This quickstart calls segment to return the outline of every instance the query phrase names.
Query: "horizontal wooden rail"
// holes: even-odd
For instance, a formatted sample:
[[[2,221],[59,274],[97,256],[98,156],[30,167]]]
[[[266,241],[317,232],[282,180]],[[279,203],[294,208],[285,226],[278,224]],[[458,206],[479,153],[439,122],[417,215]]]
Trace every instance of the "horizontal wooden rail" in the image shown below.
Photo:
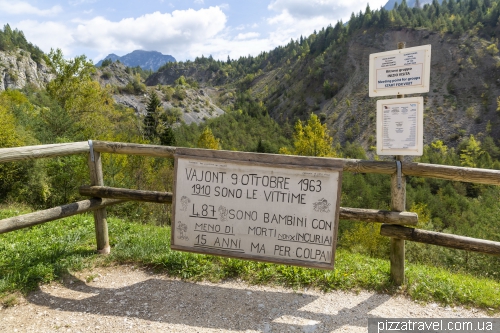
[[[95,151],[109,153],[127,154],[154,157],[160,157],[173,158],[175,153],[176,147],[165,146],[157,145],[137,144],[131,143],[111,142],[105,141],[93,141],[93,146]]]
[[[491,241],[443,233],[436,232],[393,225],[384,224],[381,228],[380,234],[384,236],[392,237],[407,240],[424,243],[446,247],[470,251],[478,252],[495,255],[500,255],[500,242]]]
[[[483,184],[500,185],[500,170],[482,169],[420,163],[404,163],[402,165],[402,171],[404,175],[413,176],[437,178],[455,181],[469,182]],[[42,145],[0,149],[0,162],[10,162],[38,158],[62,156],[89,152],[90,148],[87,141],[82,142]],[[101,141],[93,141],[93,149],[98,152],[126,154],[155,157],[173,158],[177,147],[128,143]],[[343,171],[357,173],[373,173],[390,175],[396,172],[396,166],[395,162],[385,161],[373,161],[353,159],[332,159],[338,161],[343,165]]]
[[[468,182],[481,184],[500,185],[500,170],[461,167],[420,163],[402,162],[402,171],[403,175],[444,179],[454,181]],[[392,174],[396,172],[396,162],[370,161],[346,159],[342,159],[344,162],[343,170],[348,172],[365,173]]]
[[[88,153],[90,149],[87,141],[80,142],[56,144],[52,144],[31,146],[27,146],[12,148],[6,148],[0,149],[0,162],[9,162],[39,158],[63,156],[82,153]]]
[[[79,188],[80,194],[90,196],[106,198],[123,199],[137,201],[141,201],[159,203],[172,203],[172,193],[168,192],[163,192],[136,190],[101,186],[83,186]],[[339,215],[341,219],[356,220],[366,222],[375,222],[391,224],[406,225],[417,225],[418,221],[418,214],[409,212],[397,212],[377,210],[340,207]]]
[[[500,170],[482,169],[420,163],[404,163],[402,165],[402,171],[404,175],[437,178],[455,181],[470,182],[483,184],[500,185]],[[94,141],[94,149],[100,152],[128,154],[157,157],[173,157],[176,151],[176,147],[113,142],[99,141]],[[396,163],[389,161],[373,161],[353,159],[333,159],[342,163],[343,167],[343,171],[357,173],[373,173],[390,175],[396,172]]]
[[[437,178],[454,181],[468,182],[481,184],[500,185],[500,170],[473,168],[460,167],[443,165],[437,165],[421,163],[402,163],[402,172],[406,175],[413,176]]]
[[[0,234],[36,225],[74,215],[102,208],[108,206],[124,202],[126,200],[108,199],[92,198],[90,199],[81,201],[48,209],[27,214],[0,220]]]
[[[380,210],[364,209],[354,208],[340,207],[340,219],[356,220],[366,222],[375,222],[389,224],[403,225],[407,225],[416,226],[418,223],[418,214],[411,212],[404,212],[388,211]]]
[[[117,188],[102,186],[81,186],[79,189],[79,193],[82,195],[95,197],[120,199],[138,201],[148,202],[163,203],[172,203],[172,193],[168,192],[149,191],[139,190],[126,189],[122,188]]]

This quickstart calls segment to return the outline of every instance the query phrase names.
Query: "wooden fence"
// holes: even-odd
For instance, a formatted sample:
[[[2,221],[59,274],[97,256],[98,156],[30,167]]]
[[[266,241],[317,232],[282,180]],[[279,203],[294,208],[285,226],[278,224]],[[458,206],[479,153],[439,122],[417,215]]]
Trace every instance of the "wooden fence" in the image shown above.
[[[410,228],[405,226],[416,226],[418,222],[417,214],[404,211],[406,196],[405,176],[415,176],[437,178],[456,181],[495,185],[500,185],[500,171],[494,170],[415,163],[359,160],[355,159],[335,159],[342,163],[344,172],[385,174],[391,176],[391,211],[340,207],[340,219],[382,223],[381,235],[391,237],[391,277],[396,285],[404,284],[404,241],[408,240],[441,246],[496,255],[500,255],[500,242],[486,240]],[[11,231],[86,212],[93,211],[95,224],[97,251],[104,254],[110,252],[105,207],[128,201],[141,201],[159,203],[172,203],[172,193],[114,188],[104,186],[101,158],[101,153],[109,153],[168,158],[173,158],[176,151],[175,147],[89,140],[85,142],[43,145],[0,149],[0,163],[87,153],[91,185],[80,187],[80,194],[93,197],[90,199],[10,218],[0,220],[0,234]],[[321,161],[320,157],[313,160]]]

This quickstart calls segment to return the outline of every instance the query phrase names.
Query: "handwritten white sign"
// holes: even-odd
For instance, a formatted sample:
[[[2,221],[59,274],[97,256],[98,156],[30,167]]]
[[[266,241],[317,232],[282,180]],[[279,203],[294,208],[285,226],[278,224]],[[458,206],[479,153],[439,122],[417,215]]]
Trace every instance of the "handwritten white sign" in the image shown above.
[[[339,185],[341,171],[322,168],[301,167],[284,165],[268,165],[256,162],[246,162],[185,156],[177,156],[175,169],[174,214],[171,247],[174,249],[280,263],[322,268],[333,268],[338,222]]]
[[[386,52],[371,54],[370,59],[369,84],[369,97],[404,94],[421,93],[429,92],[430,72],[431,45],[422,46],[395,50]]]

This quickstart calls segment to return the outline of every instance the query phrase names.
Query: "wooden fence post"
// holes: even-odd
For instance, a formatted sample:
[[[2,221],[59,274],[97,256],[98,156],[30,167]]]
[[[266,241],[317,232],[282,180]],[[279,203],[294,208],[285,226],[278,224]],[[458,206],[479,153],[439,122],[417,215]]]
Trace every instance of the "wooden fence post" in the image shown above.
[[[97,252],[101,254],[109,254],[110,252],[109,239],[108,235],[107,216],[106,209],[104,208],[93,211],[97,246]],[[89,140],[90,152],[88,161],[90,172],[90,179],[91,185],[98,186],[104,186],[102,169],[101,154],[93,150],[92,141],[93,140]]]
[[[395,238],[391,238],[390,243],[390,253],[391,273],[391,277],[395,285],[403,285],[405,278],[405,242],[403,239]],[[396,163],[398,164],[399,172],[397,171],[391,175],[391,210],[394,211],[401,212],[405,211],[406,201],[406,180],[402,172],[402,168],[403,156],[396,156]],[[400,49],[405,49],[405,42],[399,42],[397,46]],[[404,95],[397,95],[397,98],[404,98]]]
[[[390,238],[390,253],[391,273],[391,277],[395,285],[402,285],[404,282],[405,260],[405,242],[403,239],[395,238]],[[402,173],[402,171],[398,177],[398,171],[391,176],[391,211],[402,212],[405,210],[406,200],[406,181],[405,177]],[[396,156],[396,163],[402,163],[402,156]]]

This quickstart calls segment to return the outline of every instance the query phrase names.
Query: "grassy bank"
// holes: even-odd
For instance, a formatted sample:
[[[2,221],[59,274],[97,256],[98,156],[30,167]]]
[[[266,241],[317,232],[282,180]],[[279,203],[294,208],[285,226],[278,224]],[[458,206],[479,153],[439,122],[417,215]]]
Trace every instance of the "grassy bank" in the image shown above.
[[[365,289],[393,293],[405,293],[415,300],[424,301],[435,301],[443,304],[475,306],[500,311],[500,285],[498,281],[468,275],[453,273],[443,269],[420,265],[408,264],[406,273],[407,284],[401,288],[391,287],[388,260],[377,259],[351,253],[339,248],[336,255],[335,270],[328,271],[231,259],[180,252],[170,250],[170,229],[148,225],[137,224],[114,218],[108,218],[112,254],[105,257],[96,255],[93,220],[92,215],[80,215],[34,227],[0,235],[0,298],[12,300],[7,295],[19,291],[25,293],[36,288],[38,284],[58,280],[66,273],[96,266],[129,263],[149,266],[169,275],[189,280],[205,280],[217,281],[234,278],[238,278],[253,284],[277,284],[297,288],[307,286],[319,288],[323,290],[354,290]],[[0,218],[19,214],[19,209],[9,208],[0,211]]]

